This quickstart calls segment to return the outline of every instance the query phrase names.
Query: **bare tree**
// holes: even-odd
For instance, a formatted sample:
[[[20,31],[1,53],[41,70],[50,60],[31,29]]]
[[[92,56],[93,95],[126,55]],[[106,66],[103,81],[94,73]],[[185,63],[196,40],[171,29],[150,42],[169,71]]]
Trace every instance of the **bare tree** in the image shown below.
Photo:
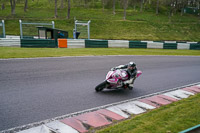
[[[143,10],[143,6],[144,0],[141,0],[141,3],[140,12],[144,11]]]
[[[181,0],[180,3],[181,12],[181,16],[183,16],[184,12],[184,8],[185,8],[187,4],[187,0]]]
[[[175,0],[171,0],[170,5],[169,18],[170,23],[171,22],[171,18],[173,15],[174,10],[176,5]]]
[[[105,4],[105,0],[102,0],[102,4],[103,10],[104,12]]]
[[[137,0],[132,0],[128,2],[128,5],[132,7],[133,7],[134,11],[136,10],[136,6]]]
[[[159,12],[159,0],[157,0],[156,13],[157,16]]]
[[[53,17],[57,18],[58,17],[57,12],[57,0],[55,0],[55,16]]]
[[[15,14],[15,10],[16,2],[15,0],[10,0],[11,8],[11,14],[14,15]]]
[[[28,7],[28,0],[25,0],[24,12],[26,12]]]
[[[64,0],[61,0],[60,8],[63,9],[64,7]]]
[[[84,0],[84,6],[86,9],[87,4],[87,0]]]
[[[3,11],[5,8],[5,4],[3,2],[1,8]]]
[[[113,0],[113,14],[115,15],[116,14],[115,10],[115,6],[116,0]]]
[[[70,19],[70,11],[71,5],[70,0],[68,0],[68,10],[67,19]]]
[[[197,8],[200,9],[200,0],[197,0]]]
[[[148,0],[149,4],[151,4],[151,0]]]
[[[123,19],[126,20],[126,10],[128,6],[128,0],[124,0],[123,2],[124,2],[123,4],[124,8],[124,15]]]

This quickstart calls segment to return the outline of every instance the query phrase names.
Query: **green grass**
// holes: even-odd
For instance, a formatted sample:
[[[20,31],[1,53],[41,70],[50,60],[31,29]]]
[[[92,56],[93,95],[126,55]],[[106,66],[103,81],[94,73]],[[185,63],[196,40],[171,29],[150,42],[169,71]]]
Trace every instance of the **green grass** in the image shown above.
[[[123,20],[123,9],[117,8],[116,11],[116,15],[112,15],[112,9],[105,9],[103,13],[99,2],[98,8],[86,8],[74,6],[71,9],[71,19],[67,20],[66,18],[67,14],[67,8],[62,9],[58,9],[58,18],[54,19],[54,3],[49,3],[48,0],[43,0],[39,1],[30,1],[28,11],[24,13],[23,9],[24,3],[17,3],[16,10],[16,15],[10,15],[10,6],[8,1],[5,10],[0,10],[0,19],[5,19],[6,29],[6,34],[11,35],[19,35],[19,19],[21,19],[25,22],[51,22],[53,19],[55,22],[55,27],[61,29],[69,31],[69,38],[73,38],[72,32],[74,28],[74,17],[78,20],[91,20],[91,39],[113,39],[136,40],[152,40],[156,41],[167,40],[175,40],[196,41],[200,41],[200,20],[199,16],[184,14],[184,16],[180,16],[180,12],[176,14],[169,20],[167,11],[158,15],[155,15],[155,12],[149,11],[139,12],[138,10],[134,10],[130,8],[127,11],[127,20]],[[37,34],[37,31],[34,32]]]
[[[193,96],[190,97],[190,98],[179,101],[166,106],[163,106],[157,109],[150,111],[147,113],[135,116],[128,120],[126,120],[122,122],[117,123],[111,126],[101,130],[97,131],[97,133],[176,133],[184,130],[197,125],[200,124],[200,94],[197,95]]]
[[[78,48],[74,49],[56,48],[25,48],[5,47],[0,47],[0,58],[26,58],[45,57],[52,57],[71,56],[85,56],[89,55],[89,56],[108,55],[183,55],[196,56],[200,56],[200,51],[198,50],[177,50],[157,49],[141,49],[121,48]]]

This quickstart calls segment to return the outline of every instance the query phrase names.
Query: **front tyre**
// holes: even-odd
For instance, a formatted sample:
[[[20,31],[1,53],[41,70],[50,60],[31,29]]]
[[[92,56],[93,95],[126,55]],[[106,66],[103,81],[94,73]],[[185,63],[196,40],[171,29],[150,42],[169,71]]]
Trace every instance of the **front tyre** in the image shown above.
[[[106,88],[106,86],[107,82],[105,81],[101,83],[95,87],[96,92],[100,92],[101,91],[105,88]]]

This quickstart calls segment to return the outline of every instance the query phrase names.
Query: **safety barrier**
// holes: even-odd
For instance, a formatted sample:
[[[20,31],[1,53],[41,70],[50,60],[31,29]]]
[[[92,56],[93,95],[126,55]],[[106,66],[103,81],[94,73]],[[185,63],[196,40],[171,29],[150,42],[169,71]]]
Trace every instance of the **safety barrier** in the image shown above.
[[[108,48],[108,41],[106,40],[85,40],[85,48]]]
[[[175,42],[164,42],[163,50],[164,49],[177,49],[177,43]]]
[[[140,48],[157,49],[185,49],[200,50],[200,42],[185,42],[167,41],[160,42],[148,41],[136,41],[118,40],[85,40],[85,43],[82,39],[81,41],[81,45],[79,45],[79,43],[77,39],[69,39],[71,44],[76,44],[76,48],[111,48]],[[68,48],[70,48],[69,46]]]
[[[181,49],[200,50],[200,42],[184,42],[168,41],[161,42],[147,41],[130,41],[129,44],[129,48],[147,48],[162,49]]]
[[[158,49],[181,49],[196,50],[200,50],[200,42],[190,42],[170,41],[157,42],[151,41],[137,41],[119,40],[94,40],[74,39],[60,39],[62,40],[66,40],[63,42],[67,44],[64,44],[64,46],[60,46],[59,43],[60,38],[59,40],[58,38],[58,42],[54,40],[46,39],[21,39],[21,46],[20,43],[20,39],[18,36],[14,37],[10,36],[11,37],[4,38],[0,38],[0,46],[4,46],[31,47],[47,47],[54,48],[58,47],[71,48],[139,48]]]
[[[84,40],[80,39],[67,39],[68,41],[67,40],[68,45],[67,43],[68,47],[69,48],[85,48],[85,40],[83,39]]]
[[[7,38],[0,38],[0,46],[9,47],[20,47],[20,39],[18,38],[11,38],[13,39]]]
[[[135,41],[129,41],[129,48],[147,48],[147,42]]]
[[[58,39],[58,47],[61,48],[67,48],[67,39]]]
[[[129,41],[117,40],[108,40],[108,47],[110,48],[114,48],[118,47],[123,48],[129,48]]]
[[[30,47],[45,48],[56,48],[57,46],[57,41],[56,40],[44,39],[21,39],[21,47]]]

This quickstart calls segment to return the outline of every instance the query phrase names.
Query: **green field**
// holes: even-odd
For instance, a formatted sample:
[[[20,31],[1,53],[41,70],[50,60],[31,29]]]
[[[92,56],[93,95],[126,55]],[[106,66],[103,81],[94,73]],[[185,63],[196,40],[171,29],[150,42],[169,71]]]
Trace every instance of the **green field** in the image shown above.
[[[177,133],[184,130],[200,124],[200,95],[199,93],[198,95],[192,96],[190,98],[179,101],[166,106],[163,106],[157,109],[147,112],[149,113],[141,114],[136,116],[132,116],[132,118],[124,121],[122,122],[117,122],[111,126],[98,131],[96,132],[99,133]]]
[[[177,50],[157,49],[141,49],[121,48],[73,48],[69,49],[63,48],[25,48],[5,47],[0,47],[0,58],[26,58],[45,57],[53,57],[72,56],[90,56],[109,55],[172,55],[195,56],[200,56],[200,51],[198,50]]]
[[[200,41],[200,17],[193,15],[185,14],[181,17],[180,12],[175,13],[169,20],[168,12],[166,9],[156,16],[154,9],[150,10],[145,10],[141,13],[138,8],[134,9],[130,6],[127,10],[127,16],[126,20],[123,20],[123,9],[118,7],[116,10],[116,15],[112,15],[112,8],[106,8],[102,12],[101,2],[96,2],[96,5],[90,6],[86,8],[82,6],[78,6],[72,5],[71,12],[71,18],[66,20],[67,12],[67,7],[62,9],[58,8],[58,18],[54,18],[54,2],[50,3],[46,0],[37,0],[33,1],[29,1],[28,11],[26,12],[23,11],[24,5],[23,1],[16,4],[16,15],[11,15],[9,2],[7,2],[5,10],[0,10],[0,19],[5,19],[6,29],[6,34],[11,35],[19,35],[19,18],[24,22],[48,22],[55,21],[55,27],[61,29],[69,31],[69,38],[72,38],[72,32],[74,28],[74,19],[81,20],[91,20],[91,39],[113,39],[136,40],[152,40],[156,41],[167,40],[175,40],[196,41]],[[26,34],[33,34],[30,32]],[[30,28],[26,27],[28,29]]]

